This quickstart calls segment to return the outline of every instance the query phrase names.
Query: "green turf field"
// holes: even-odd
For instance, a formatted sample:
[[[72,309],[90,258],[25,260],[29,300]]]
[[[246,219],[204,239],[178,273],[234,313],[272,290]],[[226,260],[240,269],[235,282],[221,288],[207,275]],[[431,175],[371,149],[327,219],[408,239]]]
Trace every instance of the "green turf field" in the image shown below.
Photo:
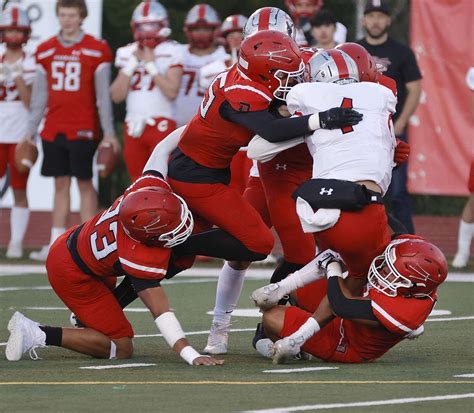
[[[318,410],[388,412],[470,412],[474,411],[474,358],[473,354],[474,308],[474,284],[470,282],[447,282],[441,290],[437,309],[451,312],[432,316],[425,326],[425,334],[417,340],[400,344],[379,361],[364,365],[335,365],[316,360],[275,366],[255,353],[250,344],[257,318],[235,316],[230,342],[230,354],[224,356],[225,365],[216,367],[189,367],[168,348],[162,337],[139,337],[158,333],[150,315],[145,312],[127,312],[136,334],[134,359],[124,361],[97,360],[57,348],[39,349],[40,361],[32,361],[27,357],[16,363],[4,361],[4,343],[0,347],[0,412],[59,411],[88,411],[225,412],[254,410],[279,411],[313,411]],[[17,310],[42,323],[52,325],[68,325],[69,313],[49,288],[45,275],[0,276],[0,342],[5,343],[8,338],[7,325],[9,317]],[[202,269],[202,276],[178,277],[165,287],[172,305],[186,332],[195,332],[187,337],[196,348],[201,349],[205,344],[211,317],[205,313],[213,308],[216,278],[206,277],[206,269]],[[247,280],[239,305],[240,309],[252,307],[248,298],[252,290],[265,283],[257,280]],[[153,364],[148,366],[99,370],[85,369],[81,367],[121,365],[127,363]],[[282,369],[322,368],[334,369],[275,373],[270,371]],[[454,377],[468,374],[472,377]],[[142,308],[138,303],[133,308]]]

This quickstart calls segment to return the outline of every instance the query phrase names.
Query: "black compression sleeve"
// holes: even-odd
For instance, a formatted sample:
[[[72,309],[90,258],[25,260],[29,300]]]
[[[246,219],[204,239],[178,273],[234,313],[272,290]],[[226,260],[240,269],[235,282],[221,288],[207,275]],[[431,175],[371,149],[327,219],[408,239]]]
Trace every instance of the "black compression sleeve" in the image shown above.
[[[225,119],[243,126],[249,129],[269,142],[281,142],[303,136],[313,132],[309,129],[308,122],[309,115],[292,118],[281,118],[271,113],[267,110],[261,111],[248,112],[238,111],[232,108],[228,102],[224,101],[220,108],[220,114]]]
[[[136,293],[138,293],[143,290],[150,288],[158,287],[162,284],[160,284],[160,280],[154,279],[143,279],[135,277],[128,275],[130,279],[132,285]]]
[[[341,289],[339,283],[339,277],[331,277],[328,281],[328,287],[327,294],[333,313],[344,319],[353,319],[377,321],[377,319],[372,311],[371,300],[351,299],[346,298]]]

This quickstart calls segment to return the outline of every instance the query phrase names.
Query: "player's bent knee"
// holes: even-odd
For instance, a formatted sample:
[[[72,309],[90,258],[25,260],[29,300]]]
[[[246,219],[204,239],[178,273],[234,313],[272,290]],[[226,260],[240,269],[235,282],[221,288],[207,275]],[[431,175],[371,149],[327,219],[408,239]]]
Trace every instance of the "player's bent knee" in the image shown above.
[[[277,306],[268,310],[263,313],[263,323],[264,329],[267,335],[277,336],[283,328],[284,324],[285,306]]]
[[[128,337],[113,340],[116,346],[116,354],[115,358],[120,359],[128,359],[132,357],[133,355],[133,343],[132,339]]]

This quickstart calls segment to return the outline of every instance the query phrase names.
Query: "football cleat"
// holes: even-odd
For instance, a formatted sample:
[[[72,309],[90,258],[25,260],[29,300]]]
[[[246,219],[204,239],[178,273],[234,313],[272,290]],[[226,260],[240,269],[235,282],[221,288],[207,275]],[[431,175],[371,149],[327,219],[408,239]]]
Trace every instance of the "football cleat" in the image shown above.
[[[34,360],[40,359],[36,352],[36,348],[41,347],[46,347],[46,335],[39,327],[39,323],[29,319],[19,312],[15,312],[9,322],[8,327],[10,334],[5,353],[7,360],[12,361],[19,361],[24,353],[29,352],[30,358]]]
[[[257,307],[263,310],[269,309],[277,305],[282,298],[286,295],[284,291],[280,288],[279,283],[272,283],[260,288],[256,290],[251,294],[251,298]]]
[[[37,251],[33,251],[29,254],[29,258],[36,261],[46,261],[49,251],[50,246],[48,245],[44,245],[41,250]]]
[[[73,313],[70,314],[70,318],[69,320],[72,327],[77,328],[84,328],[85,326],[77,316]]]
[[[266,358],[272,358],[274,353],[274,345],[273,341],[268,338],[264,338],[259,340],[255,343],[255,348],[258,353],[262,356]]]
[[[226,354],[228,350],[228,334],[230,327],[230,323],[223,323],[213,322],[209,334],[207,344],[203,351],[205,353],[215,355]]]
[[[465,253],[460,251],[458,251],[455,256],[452,262],[452,266],[455,268],[462,268],[466,267],[468,263],[470,258],[469,253]]]
[[[259,340],[267,338],[267,337],[263,328],[263,323],[258,323],[256,329],[254,336],[252,340],[252,345],[255,350],[256,348],[256,344]]]
[[[13,259],[21,258],[23,254],[23,250],[21,244],[18,244],[10,242],[6,253],[6,258]]]
[[[295,358],[295,356],[299,355],[301,350],[301,346],[304,342],[303,336],[300,341],[293,338],[286,337],[274,343],[273,348],[273,357],[272,355],[273,364],[280,364],[285,362],[286,360]]]

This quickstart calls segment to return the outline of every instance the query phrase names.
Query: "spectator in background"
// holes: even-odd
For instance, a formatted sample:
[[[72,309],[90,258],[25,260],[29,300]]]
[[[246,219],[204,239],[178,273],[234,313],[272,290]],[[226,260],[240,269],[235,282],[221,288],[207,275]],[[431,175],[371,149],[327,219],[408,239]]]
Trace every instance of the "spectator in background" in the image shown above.
[[[199,87],[200,69],[209,63],[218,60],[226,60],[226,53],[224,47],[217,45],[217,41],[218,33],[221,22],[218,14],[215,9],[207,4],[196,4],[187,14],[184,24],[184,31],[189,44],[183,46],[184,58],[183,71],[183,75],[178,96],[175,102],[176,120],[178,127],[186,124],[191,120],[196,113],[204,95]]]
[[[183,58],[182,49],[178,43],[166,39],[171,33],[168,22],[168,14],[165,8],[158,2],[143,2],[138,5],[133,14],[131,23],[135,41],[117,50],[115,65],[120,70],[110,89],[112,99],[115,103],[119,103],[126,99],[126,115],[124,133],[124,157],[126,166],[132,181],[136,180],[142,173],[143,168],[156,145],[176,128],[174,113],[173,102],[177,97],[183,72]]]
[[[97,195],[92,183],[92,163],[100,135],[98,127],[99,119],[104,135],[103,141],[111,143],[117,152],[120,146],[114,132],[112,106],[109,93],[110,79],[111,50],[105,41],[97,39],[85,33],[80,27],[87,14],[86,0],[57,0],[56,11],[60,27],[59,34],[40,44],[36,53],[37,70],[32,92],[30,117],[26,139],[32,142],[44,115],[44,124],[39,133],[41,138],[44,156],[41,172],[43,176],[54,177],[55,189],[50,244],[30,254],[31,259],[46,260],[50,245],[65,231],[70,207],[70,192],[71,178],[76,176],[81,199],[80,208],[81,222],[86,221],[97,213],[98,202]],[[98,118],[96,106],[99,112]]]
[[[13,190],[14,204],[11,210],[10,221],[11,237],[6,254],[6,258],[20,258],[23,254],[22,246],[30,215],[26,193],[28,173],[21,173],[15,166],[15,150],[17,143],[25,136],[31,95],[31,86],[33,82],[35,71],[35,64],[34,57],[24,52],[22,48],[29,38],[31,32],[30,23],[26,12],[16,5],[11,5],[0,14],[0,41],[3,47],[0,53],[0,176],[4,175],[8,166],[10,173],[10,184]]]
[[[309,45],[313,40],[311,20],[319,11],[323,5],[323,0],[285,0],[286,6],[296,26],[303,32]],[[336,30],[334,35],[334,39],[337,44],[346,42],[347,29],[341,22],[336,22]]]
[[[336,25],[337,21],[334,15],[331,11],[327,10],[320,10],[314,17],[311,22],[311,34],[313,38],[312,46],[319,48],[326,49],[330,49],[336,47],[337,43],[334,38],[336,30]]]
[[[407,46],[389,37],[388,32],[391,22],[389,6],[382,0],[369,0],[364,10],[363,25],[366,32],[365,38],[357,42],[365,47],[374,58],[378,64],[384,66],[384,75],[390,77],[396,81],[398,94],[398,101],[395,114],[393,118],[395,135],[403,141],[407,141],[406,129],[410,117],[418,105],[421,92],[421,74],[413,51]],[[408,233],[414,234],[414,228],[412,220],[411,200],[407,190],[407,162],[393,172],[391,185],[386,196],[389,202],[388,209],[395,217],[404,224]]]
[[[471,162],[469,179],[468,184],[470,195],[464,207],[461,217],[458,235],[458,245],[457,252],[451,265],[456,268],[462,268],[466,267],[469,261],[471,241],[474,236],[474,158]],[[466,81],[469,89],[474,92],[474,67],[471,67],[468,71],[466,78]],[[474,93],[470,93],[472,94],[472,100],[471,115],[474,123]]]

